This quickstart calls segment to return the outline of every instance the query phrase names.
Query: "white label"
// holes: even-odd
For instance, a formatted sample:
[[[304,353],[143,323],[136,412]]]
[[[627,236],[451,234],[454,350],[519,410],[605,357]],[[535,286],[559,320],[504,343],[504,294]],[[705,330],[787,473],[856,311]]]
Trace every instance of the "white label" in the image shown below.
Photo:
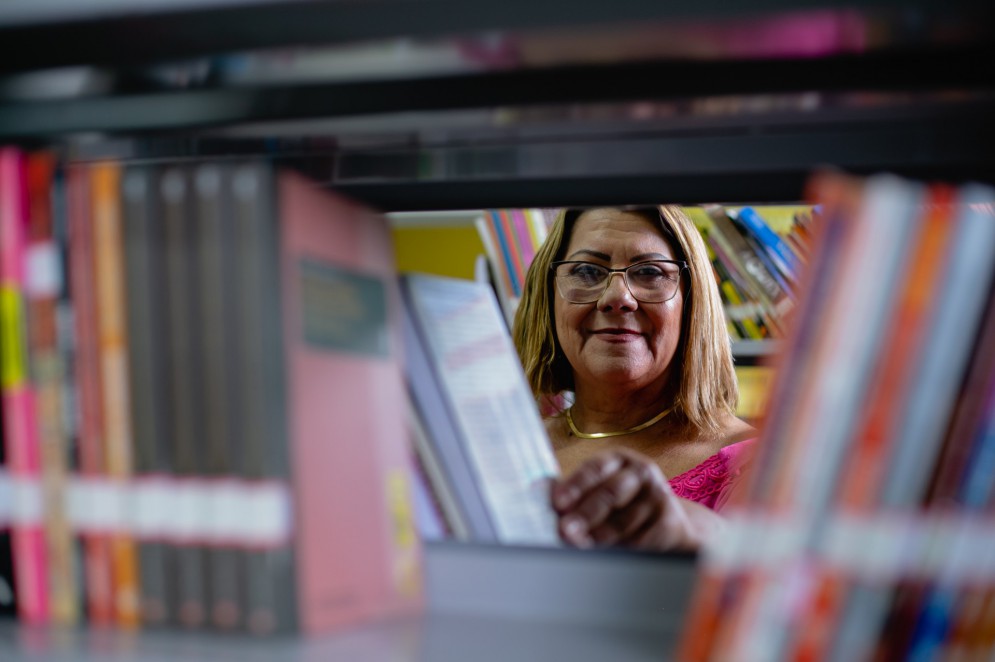
[[[109,480],[93,480],[90,484],[90,491],[92,514],[92,525],[95,530],[109,532],[115,532],[124,530],[129,522],[125,515],[126,485],[117,481]]]
[[[242,521],[248,519],[246,509],[247,491],[242,484],[234,480],[219,480],[214,484],[211,492],[212,506],[214,521],[212,537],[217,544],[226,545],[235,544],[240,540],[242,532]]]
[[[263,546],[279,544],[287,540],[291,534],[292,520],[292,507],[289,489],[283,483],[264,483],[252,485],[248,491],[247,507],[242,520],[247,526],[245,542],[253,546]]]
[[[176,481],[172,501],[172,516],[170,521],[169,534],[180,541],[187,542],[193,541],[199,534],[199,525],[201,514],[197,512],[202,506],[198,499],[199,493],[195,485],[196,481],[190,480]]]
[[[62,270],[58,251],[54,242],[43,242],[30,245],[26,257],[26,293],[28,297],[37,298],[58,296],[62,283]]]
[[[171,481],[160,477],[146,477],[133,482],[134,519],[132,520],[133,530],[136,536],[147,539],[166,537],[172,518],[172,501],[173,485]]]
[[[36,479],[17,476],[10,476],[10,483],[12,498],[12,512],[11,521],[16,525],[29,526],[41,524],[43,516],[43,499],[40,485]]]

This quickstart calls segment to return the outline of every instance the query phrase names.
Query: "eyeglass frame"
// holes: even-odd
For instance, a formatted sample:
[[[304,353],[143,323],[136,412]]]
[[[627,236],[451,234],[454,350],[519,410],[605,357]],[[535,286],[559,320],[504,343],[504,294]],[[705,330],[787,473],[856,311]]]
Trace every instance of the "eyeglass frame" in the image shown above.
[[[560,265],[569,264],[588,264],[606,270],[608,274],[605,280],[604,288],[596,298],[582,302],[571,301],[565,297],[559,287],[555,283],[554,287],[560,296],[569,303],[583,305],[598,302],[609,288],[613,274],[618,273],[622,274],[624,284],[632,297],[642,303],[664,303],[673,299],[681,289],[680,282],[671,296],[660,301],[646,301],[636,296],[628,282],[627,273],[629,269],[642,265],[662,262],[676,265],[680,268],[678,276],[679,281],[685,271],[690,272],[690,264],[685,260],[677,260],[662,259],[658,260],[644,260],[622,268],[610,268],[593,262],[582,260],[563,260],[550,263],[550,271],[554,284],[557,278],[556,270]]]

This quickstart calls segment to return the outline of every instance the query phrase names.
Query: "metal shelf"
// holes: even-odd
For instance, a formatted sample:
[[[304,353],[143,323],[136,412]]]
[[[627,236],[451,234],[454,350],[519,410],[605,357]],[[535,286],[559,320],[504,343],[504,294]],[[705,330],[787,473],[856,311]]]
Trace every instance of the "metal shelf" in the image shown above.
[[[632,24],[650,20],[701,19],[725,19],[769,13],[848,8],[855,11],[892,10],[906,16],[972,11],[991,12],[987,0],[855,0],[827,2],[818,0],[755,0],[747,5],[720,0],[699,0],[693,3],[682,0],[615,0],[609,4],[595,0],[504,0],[500,2],[478,2],[474,0],[374,0],[363,2],[340,0],[262,0],[239,2],[212,0],[200,3],[171,3],[155,0],[125,5],[118,0],[99,0],[83,5],[52,0],[13,0],[0,9],[0,40],[9,56],[0,59],[0,71],[8,72],[80,64],[134,64],[253,49],[310,44],[326,44],[396,37],[441,36],[493,30],[514,30],[599,24]]]

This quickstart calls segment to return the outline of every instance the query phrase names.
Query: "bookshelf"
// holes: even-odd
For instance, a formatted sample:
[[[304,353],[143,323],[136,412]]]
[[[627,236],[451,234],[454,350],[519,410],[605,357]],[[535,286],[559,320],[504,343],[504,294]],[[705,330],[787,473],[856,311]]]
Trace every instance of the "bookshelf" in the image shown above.
[[[55,145],[71,159],[90,160],[105,155],[148,161],[263,154],[384,211],[452,210],[487,207],[719,201],[790,201],[798,199],[811,169],[827,164],[860,174],[886,170],[912,177],[995,182],[995,137],[989,123],[995,109],[995,71],[976,64],[993,59],[992,7],[982,0],[839,2],[766,0],[737,11],[724,2],[528,2],[478,3],[463,1],[374,2],[232,1],[174,4],[147,2],[139,8],[108,0],[70,7],[70,2],[19,0],[0,9],[0,43],[16,56],[0,60],[0,143],[28,146]],[[636,22],[696,21],[707,25],[826,8],[873,18],[900,35],[888,47],[802,58],[743,56],[696,60],[672,54],[648,57],[625,55],[603,63],[556,57],[543,66],[518,63],[453,72],[432,70],[386,78],[353,72],[346,79],[248,83],[179,83],[167,76],[236,52],[316,44],[345,45],[367,40],[436,39],[500,30],[519,37],[591,26],[623,31]],[[529,551],[460,548],[441,544],[427,547],[430,612],[421,620],[350,632],[323,642],[276,642],[304,656],[356,652],[356,660],[396,655],[402,659],[466,659],[453,651],[482,650],[473,638],[518,649],[521,655],[495,654],[497,659],[540,657],[551,645],[546,633],[555,631],[556,652],[574,652],[577,659],[658,659],[681,619],[674,613],[634,634],[614,624],[591,629],[592,614],[571,614],[555,625],[549,620],[564,606],[593,602],[570,593],[548,557],[528,557]],[[248,644],[193,635],[143,634],[137,646],[129,637],[83,631],[53,645],[66,660],[92,647],[109,645],[125,659],[152,659],[174,645],[177,656],[264,655]],[[499,614],[446,591],[467,583],[467,557],[492,573],[542,569],[535,582],[551,602],[540,604],[545,621],[536,629],[516,617],[525,602],[509,599]],[[562,550],[555,558],[594,564],[572,578],[648,571],[656,581],[687,591],[692,562],[686,558],[579,557]],[[84,95],[52,99],[20,94],[24,82],[48,67],[85,66],[102,82]],[[26,659],[44,658],[28,629],[5,626],[0,650]],[[706,113],[689,99],[751,98],[755,104]],[[925,27],[932,20],[953,25],[949,38],[935,39]],[[508,596],[498,580],[478,587],[479,595]],[[738,348],[745,357],[766,349],[752,343]]]

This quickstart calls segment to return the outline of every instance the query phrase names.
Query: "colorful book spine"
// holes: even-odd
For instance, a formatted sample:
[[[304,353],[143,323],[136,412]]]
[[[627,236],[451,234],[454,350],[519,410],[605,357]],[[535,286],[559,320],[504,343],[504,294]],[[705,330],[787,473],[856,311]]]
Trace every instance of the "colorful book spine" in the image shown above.
[[[108,480],[116,499],[121,500],[120,491],[127,486],[132,474],[132,428],[129,389],[124,255],[120,189],[121,166],[113,161],[94,165],[91,177],[92,188],[95,284],[100,352],[100,373],[104,422],[105,466]],[[111,537],[113,600],[116,623],[121,627],[131,629],[140,625],[140,605],[137,555],[133,538],[124,527],[119,528]],[[128,520],[126,513],[131,504],[120,502],[114,506],[122,515],[122,524]]]
[[[74,568],[74,543],[67,510],[69,442],[64,413],[64,354],[59,337],[59,315],[60,298],[66,296],[66,290],[51,203],[54,191],[55,157],[52,153],[41,152],[29,155],[27,160],[30,213],[27,279],[31,380],[35,390],[41,447],[43,509],[47,547],[50,617],[52,623],[64,626],[74,625],[78,618],[78,591]]]
[[[69,241],[70,283],[73,299],[73,317],[76,342],[74,366],[79,417],[77,432],[78,462],[81,481],[88,485],[98,485],[104,480],[105,472],[103,438],[103,422],[95,283],[94,278],[94,250],[90,177],[89,169],[84,166],[71,166],[67,174],[69,225]],[[97,526],[83,533],[85,599],[88,622],[97,626],[110,626],[114,619],[110,538],[106,527]],[[88,507],[83,502],[78,507]]]
[[[797,257],[786,241],[770,227],[759,213],[751,207],[744,207],[737,213],[737,220],[757,239],[774,262],[778,269],[788,278],[797,281],[800,272],[801,266]]]
[[[40,624],[48,622],[50,616],[46,543],[42,522],[42,498],[38,488],[41,475],[40,443],[35,398],[29,376],[25,310],[27,235],[28,218],[26,168],[23,153],[13,148],[0,149],[0,293],[0,343],[3,347],[3,363],[0,369],[0,395],[3,399],[5,456],[13,490],[11,531],[18,612],[22,622]]]

